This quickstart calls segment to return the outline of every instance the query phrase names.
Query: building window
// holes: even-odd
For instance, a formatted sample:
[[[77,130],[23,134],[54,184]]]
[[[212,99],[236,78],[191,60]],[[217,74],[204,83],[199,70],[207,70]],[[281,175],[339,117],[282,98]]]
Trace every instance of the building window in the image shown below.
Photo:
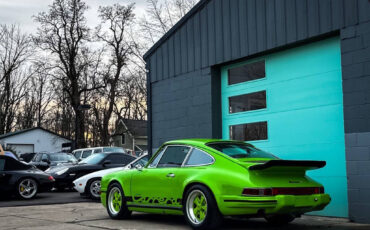
[[[125,134],[122,134],[121,137],[121,144],[124,145],[125,143]]]
[[[251,63],[238,67],[229,69],[228,72],[228,84],[231,85],[244,82],[260,79],[265,77],[265,61],[263,60],[264,61],[260,61],[252,63]]]
[[[257,110],[266,108],[266,91],[258,91],[260,92],[255,92],[253,93],[229,97],[229,113],[234,113],[248,111]]]
[[[265,121],[263,122],[249,123],[247,124],[233,125],[229,127],[230,129],[230,139],[234,140],[247,141],[263,140],[267,140],[268,136],[267,131],[267,122]]]

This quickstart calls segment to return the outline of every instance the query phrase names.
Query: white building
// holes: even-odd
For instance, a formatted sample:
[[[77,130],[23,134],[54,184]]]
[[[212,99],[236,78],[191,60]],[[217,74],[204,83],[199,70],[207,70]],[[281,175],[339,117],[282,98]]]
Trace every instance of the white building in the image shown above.
[[[53,152],[57,152],[62,150],[62,144],[71,143],[71,140],[58,134],[48,130],[38,127],[37,128],[33,128],[0,135],[0,143],[4,148],[13,150],[19,155],[23,153],[42,152],[42,151]]]

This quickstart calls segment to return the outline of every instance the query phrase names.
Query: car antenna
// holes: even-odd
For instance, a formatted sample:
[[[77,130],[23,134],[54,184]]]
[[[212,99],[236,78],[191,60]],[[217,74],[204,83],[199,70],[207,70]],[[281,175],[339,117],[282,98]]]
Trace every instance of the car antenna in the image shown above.
[[[3,149],[1,143],[0,145],[0,155],[5,155],[5,153]]]

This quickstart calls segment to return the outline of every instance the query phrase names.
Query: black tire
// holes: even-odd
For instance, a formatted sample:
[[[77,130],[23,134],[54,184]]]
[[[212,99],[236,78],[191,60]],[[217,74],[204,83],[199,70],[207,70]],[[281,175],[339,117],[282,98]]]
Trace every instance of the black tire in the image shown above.
[[[96,186],[96,182],[97,183],[100,185],[101,178],[93,178],[89,180],[85,189],[85,193],[88,194],[89,197],[94,200],[100,200],[100,193],[97,193],[96,189],[92,188]],[[99,192],[100,190],[100,188],[99,187]]]
[[[211,191],[206,187],[202,185],[192,185],[186,192],[184,196],[183,205],[183,211],[185,218],[188,223],[192,228],[197,230],[214,229],[218,228],[222,224],[223,217],[219,211],[216,201]],[[193,196],[197,196],[197,194],[205,198],[206,203],[202,203],[206,205],[206,211],[204,219],[200,221],[198,220],[194,210],[190,210],[191,206],[196,209]]]
[[[131,211],[129,211],[126,202],[124,192],[120,184],[116,182],[110,184],[107,191],[106,201],[106,205],[107,211],[109,215],[112,219],[128,219],[131,215]],[[118,192],[118,190],[121,196],[121,205],[119,209],[114,208],[113,205],[110,200],[114,193],[114,192]]]
[[[16,187],[16,193],[19,198],[27,200],[30,199],[34,198],[37,195],[38,191],[38,184],[36,180],[31,178],[23,178],[19,180]]]
[[[280,226],[285,225],[291,222],[295,219],[295,216],[290,214],[279,214],[275,215],[270,215],[265,217],[266,221],[270,224],[276,226]]]

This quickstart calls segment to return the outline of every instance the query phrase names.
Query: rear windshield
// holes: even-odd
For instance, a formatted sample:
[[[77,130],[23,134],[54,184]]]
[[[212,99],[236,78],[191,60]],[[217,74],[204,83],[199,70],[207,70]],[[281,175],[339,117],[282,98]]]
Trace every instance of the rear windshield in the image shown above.
[[[265,152],[250,145],[239,143],[213,143],[206,145],[208,146],[231,157],[236,158],[263,158],[274,159],[278,159],[277,157],[269,153]]]

